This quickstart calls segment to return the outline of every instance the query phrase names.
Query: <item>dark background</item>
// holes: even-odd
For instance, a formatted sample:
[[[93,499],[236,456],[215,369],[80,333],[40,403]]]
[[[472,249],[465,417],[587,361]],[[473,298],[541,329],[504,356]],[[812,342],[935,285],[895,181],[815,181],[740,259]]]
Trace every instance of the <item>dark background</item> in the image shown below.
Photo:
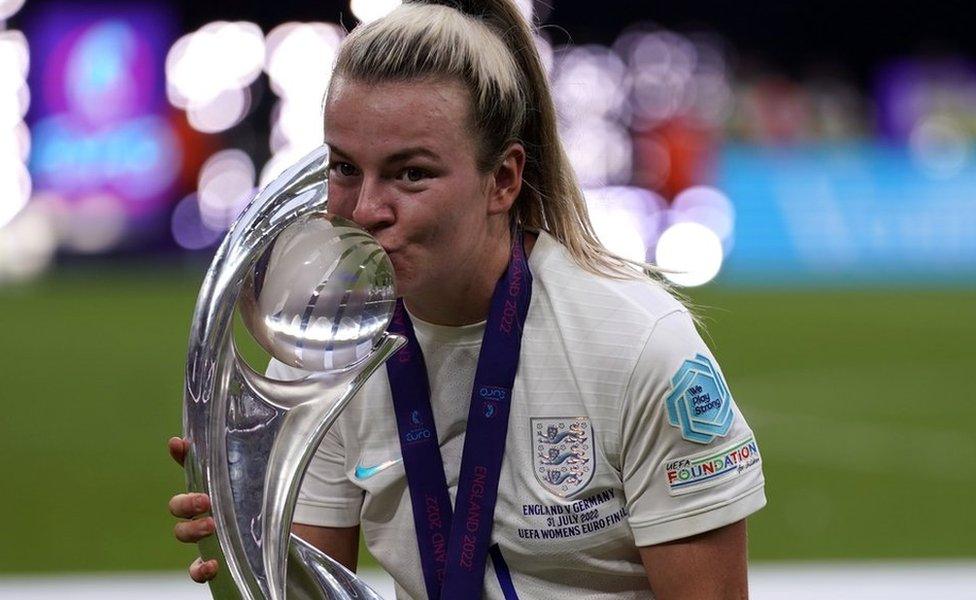
[[[869,83],[872,66],[887,58],[908,54],[974,53],[976,38],[973,34],[974,4],[963,1],[909,2],[843,2],[834,0],[797,2],[706,0],[691,2],[649,2],[631,1],[590,2],[554,0],[536,3],[535,12],[555,45],[569,41],[576,44],[598,43],[610,44],[621,31],[641,21],[682,32],[707,31],[723,37],[743,61],[756,62],[787,75],[801,76],[812,70],[843,68],[864,85]],[[185,29],[195,29],[212,20],[251,20],[265,26],[291,20],[305,21],[322,20],[344,23],[350,30],[357,22],[348,9],[348,2],[333,0],[314,3],[305,1],[243,2],[222,0],[207,2],[182,2]]]

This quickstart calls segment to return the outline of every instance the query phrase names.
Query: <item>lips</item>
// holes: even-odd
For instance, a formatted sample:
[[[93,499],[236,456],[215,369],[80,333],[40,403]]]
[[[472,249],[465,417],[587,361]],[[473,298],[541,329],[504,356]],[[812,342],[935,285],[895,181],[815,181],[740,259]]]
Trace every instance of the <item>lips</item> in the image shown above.
[[[380,245],[384,250],[388,256],[392,258],[393,254],[402,253],[403,248],[402,246],[392,247],[387,246],[381,242]]]

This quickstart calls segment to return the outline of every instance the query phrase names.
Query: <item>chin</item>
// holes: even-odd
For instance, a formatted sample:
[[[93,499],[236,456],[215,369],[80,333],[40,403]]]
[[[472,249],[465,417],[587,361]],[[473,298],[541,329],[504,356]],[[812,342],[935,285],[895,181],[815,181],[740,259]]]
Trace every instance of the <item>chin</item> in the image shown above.
[[[396,277],[396,286],[397,296],[403,298],[415,295],[416,291],[416,282],[408,276],[400,276],[399,273]]]
[[[429,268],[418,268],[417,262],[407,259],[401,252],[397,251],[389,254],[394,270],[394,277],[398,297],[409,297],[424,293],[432,288],[436,289],[438,282],[432,280]]]
[[[403,297],[411,295],[413,291],[415,278],[408,267],[397,257],[391,254],[390,258],[394,269],[394,278],[398,297]]]

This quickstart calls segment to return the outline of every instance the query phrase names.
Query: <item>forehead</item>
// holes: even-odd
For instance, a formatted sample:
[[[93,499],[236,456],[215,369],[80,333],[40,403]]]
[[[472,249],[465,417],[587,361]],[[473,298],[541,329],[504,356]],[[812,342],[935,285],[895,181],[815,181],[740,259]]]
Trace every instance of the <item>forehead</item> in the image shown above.
[[[399,147],[421,145],[435,150],[440,149],[449,154],[474,145],[469,125],[470,104],[468,91],[459,83],[446,80],[367,83],[341,78],[334,82],[325,109],[325,141],[347,151],[395,151]]]

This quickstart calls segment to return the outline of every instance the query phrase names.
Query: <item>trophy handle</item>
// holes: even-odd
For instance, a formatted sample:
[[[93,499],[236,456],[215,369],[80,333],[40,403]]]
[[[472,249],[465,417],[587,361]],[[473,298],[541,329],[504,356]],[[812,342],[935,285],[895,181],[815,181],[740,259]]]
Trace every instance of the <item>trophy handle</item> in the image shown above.
[[[292,521],[300,483],[314,454],[325,434],[348,403],[372,374],[379,367],[407,341],[401,336],[385,334],[364,362],[343,374],[349,381],[344,385],[331,385],[318,396],[289,408],[285,414],[269,455],[265,479],[262,527],[262,558],[269,600],[284,600],[287,577],[287,558]]]
[[[287,577],[287,599],[292,600],[320,600],[320,596],[312,595],[308,590],[325,590],[328,600],[383,600],[383,598],[359,579],[355,574],[307,542],[292,533],[289,548],[289,569]]]
[[[298,536],[291,533],[288,551],[287,590],[286,597],[290,600],[384,600],[380,595],[342,565]],[[209,582],[212,598],[223,600],[240,599],[242,596],[232,577],[225,568],[220,568],[217,577]],[[223,555],[213,554],[220,559]]]

